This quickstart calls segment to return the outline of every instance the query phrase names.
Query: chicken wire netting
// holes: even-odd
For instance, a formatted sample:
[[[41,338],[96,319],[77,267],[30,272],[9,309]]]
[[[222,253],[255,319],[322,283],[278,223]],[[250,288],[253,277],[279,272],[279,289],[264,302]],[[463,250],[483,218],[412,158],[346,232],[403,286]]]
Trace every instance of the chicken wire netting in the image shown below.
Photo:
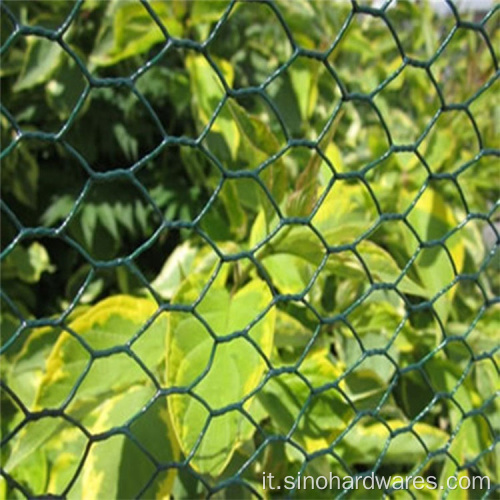
[[[377,493],[408,496],[456,494],[445,479],[468,481],[488,477],[471,495],[486,497],[498,494],[498,253],[498,6],[466,11],[451,2],[349,2],[79,1],[2,3],[2,154],[2,382],[2,497],[154,498],[159,497],[343,496],[364,498],[373,492],[365,485],[354,489],[344,478],[392,477]],[[303,477],[333,476],[344,479],[314,491],[300,483]],[[425,489],[396,483],[395,476],[420,476],[427,481]]]

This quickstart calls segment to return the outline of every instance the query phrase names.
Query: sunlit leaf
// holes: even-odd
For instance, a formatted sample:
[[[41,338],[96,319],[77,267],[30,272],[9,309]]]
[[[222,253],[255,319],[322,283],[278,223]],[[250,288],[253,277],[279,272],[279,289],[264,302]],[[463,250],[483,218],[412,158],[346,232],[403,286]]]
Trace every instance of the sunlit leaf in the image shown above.
[[[162,30],[156,25],[147,10],[139,3],[121,2],[115,0],[109,4],[108,10],[109,14],[100,32],[97,43],[90,57],[93,64],[100,66],[106,66],[115,64],[124,59],[145,53],[156,44],[167,42]],[[172,36],[179,36],[182,32],[182,26],[172,13],[172,4],[153,0],[149,5]]]
[[[27,248],[17,245],[4,261],[2,271],[3,278],[16,278],[28,283],[37,283],[44,272],[53,273],[56,267],[50,262],[50,258],[44,246],[37,242],[34,242]]]
[[[167,342],[167,380],[171,387],[187,387],[193,385],[193,391],[214,410],[237,404],[255,388],[261,379],[265,364],[260,354],[247,338],[239,337],[217,345],[214,352],[215,342],[206,327],[192,316],[172,315],[169,324]],[[232,410],[211,420],[198,447],[194,449],[208,416],[208,411],[189,395],[174,395],[168,405],[175,431],[184,454],[195,452],[190,464],[201,472],[217,476],[227,465],[245,433],[244,417],[236,410]],[[265,283],[254,280],[232,295],[222,287],[211,288],[197,308],[200,315],[204,317],[213,334],[219,337],[238,332],[247,327],[259,311],[264,311],[271,299],[271,295]],[[260,348],[266,357],[270,355],[273,342],[275,311],[271,310],[246,333]],[[179,293],[190,294],[189,281]]]
[[[433,189],[427,187],[408,217],[409,222],[424,242],[435,241],[440,241],[453,229],[457,226],[457,221],[452,211],[441,196]],[[453,281],[455,274],[450,258],[444,248],[438,245],[423,249],[418,256],[414,264],[429,298],[441,291]],[[464,242],[461,238],[452,237],[445,241],[457,272],[461,272],[465,254]],[[442,297],[434,306],[442,321],[446,322],[450,311],[451,303],[454,293],[453,288],[449,293]]]
[[[30,37],[28,43],[28,47],[27,56],[25,60],[23,68],[14,86],[14,90],[19,91],[28,89],[47,81],[61,62],[62,49],[58,44],[44,38]]]

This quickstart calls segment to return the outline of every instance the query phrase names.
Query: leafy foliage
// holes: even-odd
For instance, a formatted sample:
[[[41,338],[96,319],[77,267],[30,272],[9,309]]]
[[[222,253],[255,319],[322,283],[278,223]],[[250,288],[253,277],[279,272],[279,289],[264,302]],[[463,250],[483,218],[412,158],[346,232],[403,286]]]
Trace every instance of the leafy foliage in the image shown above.
[[[498,239],[498,7],[486,15],[461,13],[447,2],[448,16],[439,17],[428,3],[399,2],[393,7],[364,7],[362,2],[295,2],[151,1],[24,2],[3,0],[1,7],[2,272],[1,364],[2,495],[9,498],[56,495],[74,498],[199,497],[213,492],[230,499],[272,494],[262,488],[262,471],[273,474],[277,485],[296,473],[354,475],[370,472],[380,475],[464,476],[487,475],[498,483],[498,343],[500,339]],[[350,492],[355,499],[369,492]]]

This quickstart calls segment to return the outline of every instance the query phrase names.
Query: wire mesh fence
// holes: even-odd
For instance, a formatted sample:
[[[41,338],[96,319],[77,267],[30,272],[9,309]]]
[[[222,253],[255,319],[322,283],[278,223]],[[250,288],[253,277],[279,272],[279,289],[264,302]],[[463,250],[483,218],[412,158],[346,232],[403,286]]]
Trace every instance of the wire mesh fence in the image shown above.
[[[1,490],[3,497],[164,498],[280,496],[365,498],[375,492],[355,478],[388,478],[376,494],[441,497],[456,494],[446,481],[451,476],[463,484],[487,476],[470,496],[485,497],[498,495],[498,252],[498,60],[500,8],[482,12],[461,12],[452,1],[443,1],[437,13],[430,3],[353,2],[89,1],[1,2],[2,249]],[[313,491],[301,484],[301,477],[343,477]],[[409,476],[424,477],[425,489],[397,480]]]

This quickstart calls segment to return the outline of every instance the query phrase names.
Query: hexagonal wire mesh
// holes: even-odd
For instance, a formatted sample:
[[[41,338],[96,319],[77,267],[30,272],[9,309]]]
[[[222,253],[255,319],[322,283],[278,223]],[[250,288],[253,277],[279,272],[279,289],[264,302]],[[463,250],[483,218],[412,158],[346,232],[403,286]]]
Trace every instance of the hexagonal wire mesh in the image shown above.
[[[90,498],[225,495],[232,497],[273,494],[261,479],[272,472],[284,494],[285,477],[330,475],[355,477],[409,475],[462,478],[489,475],[492,484],[480,492],[486,497],[497,489],[498,449],[497,377],[498,373],[498,232],[495,220],[498,192],[498,7],[468,16],[447,0],[440,5],[447,15],[437,14],[429,4],[378,2],[189,2],[121,1],[107,2],[2,2],[2,245],[2,488],[6,497],[50,495]],[[316,497],[324,492],[302,491],[300,481],[285,494]],[[367,494],[340,486],[335,495]],[[164,268],[155,267],[159,253],[168,258]],[[389,495],[399,488],[394,483],[380,489]]]

